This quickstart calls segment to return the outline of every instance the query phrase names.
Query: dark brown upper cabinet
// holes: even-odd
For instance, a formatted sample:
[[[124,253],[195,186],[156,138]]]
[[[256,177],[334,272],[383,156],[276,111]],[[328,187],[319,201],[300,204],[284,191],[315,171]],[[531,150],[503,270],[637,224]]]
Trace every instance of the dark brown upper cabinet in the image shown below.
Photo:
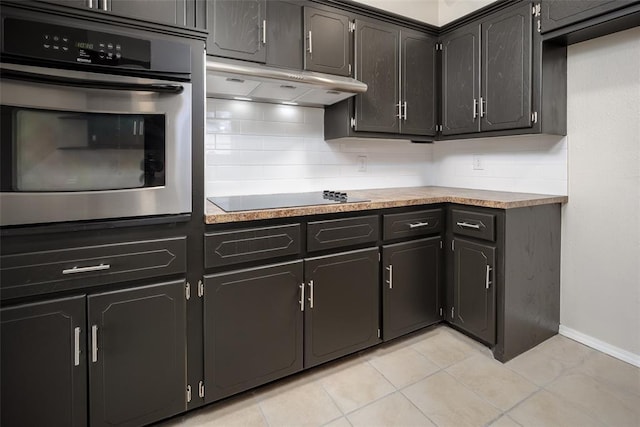
[[[452,135],[477,132],[525,128],[532,126],[532,19],[531,6],[526,4],[496,13],[478,23],[461,28],[447,35],[442,41],[442,101],[443,135]]]
[[[436,82],[435,39],[425,34],[397,27],[386,23],[364,20],[356,20],[356,78],[367,84],[368,88],[366,93],[355,96],[355,131],[363,131],[393,133],[408,135],[435,135],[436,113],[435,96]]]
[[[188,0],[167,0],[159,1],[137,0],[95,0],[91,1],[87,0],[43,0],[43,1],[75,8],[95,10],[101,12],[111,12],[123,16],[152,22],[183,26],[187,26],[187,14],[186,9]]]
[[[266,0],[207,0],[207,27],[209,34],[207,41],[207,54],[264,63],[266,59]]]
[[[590,18],[634,3],[632,0],[583,0],[579,1],[571,0],[542,0],[540,3],[540,31],[544,33]]]
[[[367,91],[350,99],[326,108],[325,113],[325,138],[330,139],[345,137],[364,137],[369,136],[393,138],[431,137],[436,134],[437,105],[436,103],[437,75],[435,49],[436,45],[436,37],[383,22],[365,19],[357,19],[355,23],[355,78],[367,84]]]
[[[275,0],[270,1],[262,0],[206,0],[206,26],[209,31],[207,42],[207,54],[216,56],[262,63],[269,65],[300,70],[303,66],[302,5],[295,2]]]
[[[356,33],[355,37],[356,49],[356,79],[365,82],[368,87],[366,92],[355,97],[355,131],[361,131],[398,133],[400,129],[401,108],[399,80],[400,50],[400,32],[397,27],[380,22],[360,20],[356,21]]]
[[[437,115],[438,109],[436,91],[438,83],[437,64],[435,50],[436,38],[426,34],[408,30],[400,30],[401,51],[400,56],[401,60],[400,67],[400,86],[403,116],[400,122],[401,133],[405,134],[434,136],[436,132]]]
[[[335,9],[304,7],[304,27],[305,47],[304,70],[322,72],[337,75],[348,76],[352,74],[351,60],[352,54],[352,39],[353,23],[350,16],[345,12]]]

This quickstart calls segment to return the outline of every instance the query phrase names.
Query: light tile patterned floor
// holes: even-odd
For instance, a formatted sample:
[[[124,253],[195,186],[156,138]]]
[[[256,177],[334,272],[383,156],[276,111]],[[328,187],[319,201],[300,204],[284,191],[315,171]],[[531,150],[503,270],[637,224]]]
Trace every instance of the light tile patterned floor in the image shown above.
[[[591,426],[640,427],[640,369],[561,336],[556,336],[504,365],[495,361],[487,348],[446,326],[438,326],[287,378],[208,406],[159,424],[160,427],[264,426],[268,427],[291,426],[365,427],[382,426],[438,426],[442,427],[485,426],[499,427],[520,426],[553,426],[582,427]]]

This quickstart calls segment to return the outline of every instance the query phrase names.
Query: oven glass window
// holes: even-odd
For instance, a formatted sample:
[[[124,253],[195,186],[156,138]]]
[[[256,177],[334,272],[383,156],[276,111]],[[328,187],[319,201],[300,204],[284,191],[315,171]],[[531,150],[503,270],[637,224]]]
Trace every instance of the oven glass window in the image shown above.
[[[28,109],[18,107],[2,106],[3,110],[9,109],[12,123],[13,191],[28,192],[114,190],[161,186],[165,185],[165,118],[163,114],[133,114],[93,113]],[[7,111],[3,111],[3,118],[7,118]]]

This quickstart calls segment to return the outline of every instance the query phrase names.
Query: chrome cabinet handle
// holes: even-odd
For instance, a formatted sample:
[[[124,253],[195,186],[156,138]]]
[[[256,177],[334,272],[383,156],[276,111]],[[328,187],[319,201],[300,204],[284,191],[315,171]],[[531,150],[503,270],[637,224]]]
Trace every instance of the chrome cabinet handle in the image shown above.
[[[136,135],[137,133],[137,123],[139,122],[135,121],[133,123],[133,135]]]
[[[301,297],[299,301],[300,307],[301,312],[304,312],[305,300],[305,295],[304,297],[305,291],[305,284],[303,283],[299,285],[301,293]]]
[[[98,361],[98,329],[97,325],[92,325],[92,362],[95,363]]]
[[[478,230],[482,227],[481,226],[477,224],[473,224],[465,222],[456,222],[456,225],[465,228],[469,228]]]
[[[478,105],[477,99],[474,98],[473,101],[473,119],[475,120],[477,117],[477,103]]]
[[[314,281],[312,280],[309,281],[310,295],[308,299],[308,300],[310,304],[310,309],[313,309],[314,307]]]
[[[393,266],[391,263],[387,268],[386,266],[386,270],[389,271],[389,280],[386,280],[386,284],[387,282],[389,286],[389,289],[393,289]]]
[[[80,331],[81,333],[80,327],[75,327],[74,332],[74,366],[79,366],[80,362]]]
[[[309,54],[312,54],[312,31],[308,31],[308,37],[309,43],[308,50],[307,48]]]
[[[266,45],[266,22],[268,21],[264,20],[263,19],[262,34],[262,43]]]
[[[492,283],[490,280],[490,273],[492,269],[491,268],[489,265],[486,265],[486,274],[485,289],[486,287],[487,291]]]
[[[404,114],[403,118],[406,122],[407,118],[407,104],[406,100],[403,104],[404,108]]]
[[[87,7],[92,9],[93,7],[93,0],[87,0]]]
[[[480,106],[480,117],[484,117],[486,113],[486,100],[483,99],[483,97],[480,97],[479,108]]]
[[[107,270],[111,267],[109,264],[101,264],[99,265],[83,267],[77,267],[77,266],[70,269],[64,269],[61,273],[65,275],[72,274],[89,272]]]
[[[108,0],[102,0],[102,10],[107,11],[109,10]]]
[[[412,223],[408,224],[409,228],[411,229],[423,227],[427,226],[430,224],[427,222],[418,222],[416,223]]]
[[[401,119],[402,119],[403,115],[402,114],[402,103],[400,102],[397,104],[396,105],[398,109],[398,114],[395,116],[397,117]]]

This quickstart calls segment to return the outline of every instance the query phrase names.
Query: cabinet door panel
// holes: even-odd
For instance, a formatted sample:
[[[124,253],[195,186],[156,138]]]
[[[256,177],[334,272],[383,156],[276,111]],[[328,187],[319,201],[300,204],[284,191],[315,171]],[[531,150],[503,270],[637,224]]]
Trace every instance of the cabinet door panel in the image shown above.
[[[401,101],[407,105],[403,111],[403,118],[400,131],[404,134],[435,136],[435,128],[437,119],[436,90],[437,80],[435,49],[435,38],[423,34],[403,31],[401,33],[401,84],[402,92]]]
[[[305,367],[313,366],[365,348],[378,343],[379,313],[379,272],[378,249],[374,248],[327,256],[305,259],[305,272],[307,287],[307,305],[305,311],[305,350],[304,355]]]
[[[350,76],[349,66],[351,55],[351,39],[349,31],[349,17],[340,13],[317,9],[310,7],[304,7],[304,15],[305,59],[305,70],[323,72],[337,75]]]
[[[115,13],[129,17],[149,21],[184,26],[186,25],[186,4],[187,0],[165,0],[161,1],[149,0],[109,0],[110,10]]]
[[[304,46],[302,34],[303,34],[303,17],[301,5],[284,1],[271,0],[268,4],[266,12],[267,16],[266,48],[266,63],[269,65],[299,70],[303,69],[303,58]]]
[[[496,329],[495,286],[494,280],[495,274],[495,248],[455,238],[454,245],[454,308],[455,312],[454,323],[465,330],[488,343],[495,344]]]
[[[481,127],[483,131],[531,127],[531,93],[532,19],[529,3],[517,10],[504,13],[482,23],[482,90],[484,103],[481,107],[482,114]]]
[[[264,63],[266,59],[266,50],[262,42],[263,19],[265,19],[266,0],[207,0],[207,25],[209,32],[207,40],[207,54]]]
[[[288,263],[207,276],[205,280],[204,308],[205,312],[205,381],[207,388],[207,401],[212,401],[265,383],[301,370],[303,365],[303,313],[301,309],[302,260]]]
[[[440,247],[441,237],[436,237],[386,246],[383,247],[383,275],[386,279],[383,285],[383,337],[385,341],[416,330],[437,322],[441,320],[439,312],[441,307],[440,284]]]
[[[442,64],[442,105],[443,135],[451,135],[475,132],[480,132],[480,122],[476,103],[479,99],[480,28],[475,24],[456,31],[447,36],[443,39]]]
[[[186,409],[185,393],[186,383],[186,302],[184,292],[184,281],[175,281],[167,283],[88,296],[88,310],[89,330],[92,344],[95,335],[92,330],[97,327],[97,352],[92,345],[89,353],[90,397],[91,426],[134,426],[147,424],[176,414]]]
[[[68,298],[1,309],[0,313],[1,359],[1,425],[6,426],[87,426],[86,398],[87,374],[85,340],[85,295]],[[76,349],[76,329],[78,336]]]
[[[356,131],[366,131],[396,133],[400,131],[399,106],[399,78],[398,74],[399,58],[399,31],[392,26],[379,23],[373,23],[357,20],[356,25],[356,79],[362,81],[368,85],[367,92],[355,96]]]
[[[634,0],[582,0],[578,1],[574,0],[542,0],[540,17],[541,25],[541,32],[543,33],[593,17],[606,12],[620,8],[632,3]]]

